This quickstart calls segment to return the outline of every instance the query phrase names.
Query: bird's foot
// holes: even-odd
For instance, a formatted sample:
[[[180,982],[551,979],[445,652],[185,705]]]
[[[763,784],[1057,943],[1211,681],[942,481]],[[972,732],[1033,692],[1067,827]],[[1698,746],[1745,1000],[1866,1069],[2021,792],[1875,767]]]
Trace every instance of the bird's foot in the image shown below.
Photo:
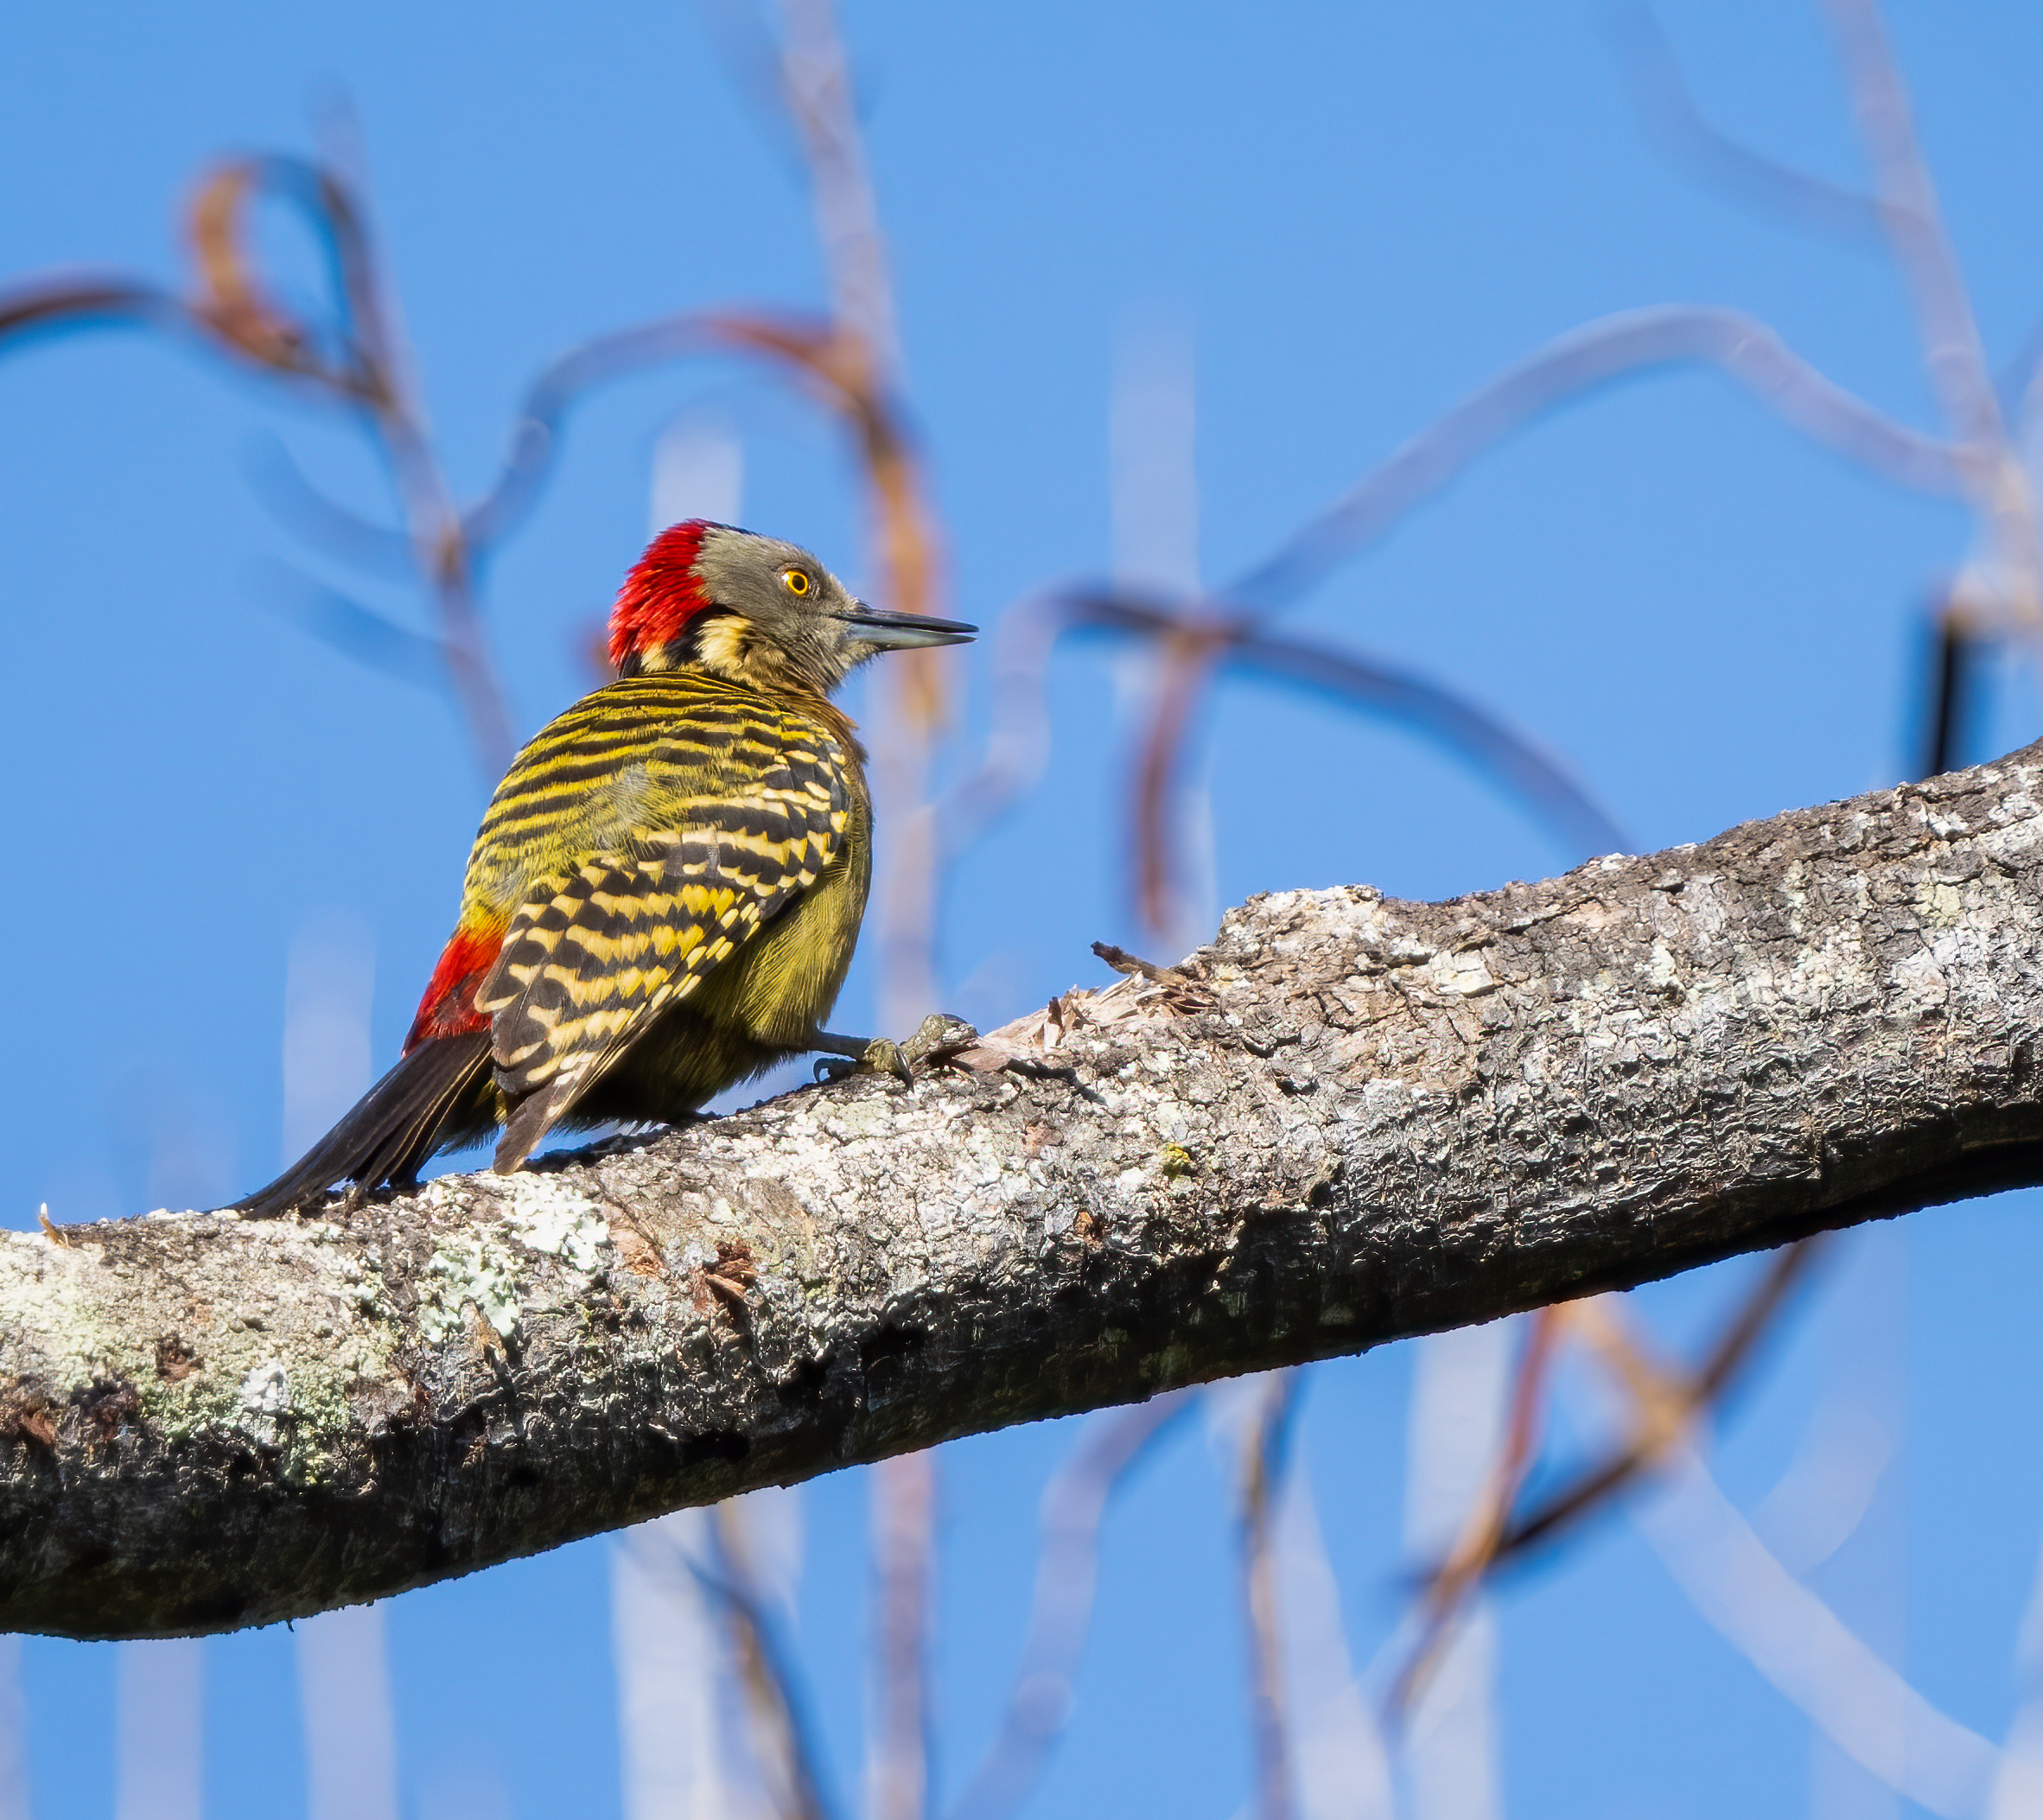
[[[821,1056],[814,1065],[815,1079],[818,1084],[837,1082],[861,1074],[888,1074],[906,1085],[913,1085],[913,1073],[901,1047],[889,1039],[881,1038],[861,1042],[856,1039],[837,1039],[848,1044],[846,1051]]]
[[[939,1063],[977,1043],[980,1034],[971,1023],[949,1014],[939,1012],[928,1015],[901,1049],[901,1057],[912,1068],[927,1063]]]
[[[856,1064],[853,1072],[859,1074],[881,1074],[891,1076],[907,1087],[913,1085],[914,1074],[901,1045],[888,1038],[878,1038],[869,1043]]]
[[[888,1074],[906,1085],[913,1085],[917,1066],[939,1061],[977,1041],[978,1033],[971,1024],[947,1014],[932,1013],[904,1043],[884,1038],[867,1040],[818,1032],[817,1047],[831,1052],[818,1060],[814,1068],[818,1082],[840,1080],[855,1074]]]

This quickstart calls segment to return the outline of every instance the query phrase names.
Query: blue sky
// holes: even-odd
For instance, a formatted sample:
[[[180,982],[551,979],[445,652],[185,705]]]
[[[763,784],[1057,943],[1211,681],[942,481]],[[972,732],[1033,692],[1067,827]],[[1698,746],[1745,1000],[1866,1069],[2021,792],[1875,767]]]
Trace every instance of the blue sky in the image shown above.
[[[907,376],[950,541],[951,611],[990,627],[1031,589],[1111,566],[1109,415],[1119,348],[1160,321],[1192,351],[1201,573],[1224,581],[1454,400],[1554,335],[1607,311],[1678,300],[1739,307],[1893,416],[1934,427],[1904,290],[1883,256],[1791,228],[1699,183],[1645,129],[1595,7],[1577,0],[1388,4],[923,6],[847,0],[875,178],[894,263]],[[400,579],[356,582],[277,521],[254,479],[277,440],[338,496],[380,512],[380,479],[351,433],[201,352],[108,332],[0,353],[0,562],[11,659],[0,669],[0,836],[14,856],[15,1040],[0,1050],[10,1224],[108,1217],[250,1188],[278,1164],[285,957],[308,917],[339,908],[372,932],[377,1064],[392,1055],[447,925],[486,788],[444,699],[348,661],[289,619],[284,567],[339,582],[414,627],[424,608]],[[175,275],[178,211],[199,170],[225,151],[305,148],[336,91],[358,115],[385,250],[449,469],[464,491],[489,477],[524,381],[568,344],[646,316],[704,304],[820,302],[823,282],[799,172],[692,7],[266,9],[199,0],[176,9],[15,9],[0,26],[0,275],[90,265]],[[1967,547],[1957,508],[1899,493],[1799,441],[1718,375],[1683,372],[1600,392],[1520,436],[1295,609],[1293,625],[1450,682],[1567,758],[1644,849],[1897,780],[1912,762],[1926,601]],[[1886,1371],[1898,1452],[1867,1522],[1820,1582],[1949,1713],[1997,1740],[2014,1707],[2014,1645],[2042,1518],[2030,1199],[1938,1211],[1843,1246],[1724,1427],[1720,1474],[1736,1498],[1765,1493],[1838,1383]],[[1621,1518],[1501,1596],[1500,1764],[1511,1816],[1871,1814],[1878,1796],[1822,1767],[1805,1721],[1701,1621]],[[618,1811],[606,1543],[596,1541],[395,1601],[390,1617],[407,1812],[486,1817]],[[1099,1632],[1072,1738],[1036,1811],[1234,1813],[1249,1793],[1226,1489],[1196,1422],[1167,1443],[1111,1519]],[[865,577],[856,496],[834,430],[752,376],[698,364],[610,388],[576,415],[553,489],[487,575],[488,621],[521,733],[587,686],[579,643],[644,538],[651,450],[677,410],[709,410],[743,442],[747,519]],[[1257,684],[1229,684],[1204,729],[1218,897],[1359,879],[1428,898],[1549,873],[1575,859],[1465,768],[1400,733]],[[995,1021],[1097,972],[1092,939],[1144,946],[1126,891],[1125,723],[1111,651],[1074,645],[1054,668],[1053,759],[1041,788],[962,862],[945,894],[943,976],[955,1009]],[[2043,306],[2036,224],[2043,16],[2011,3],[1913,4],[1891,20],[1991,355],[2011,356]],[[939,1702],[947,1787],[971,1762],[1017,1646],[1036,1493],[1070,1438],[1063,1423],[947,1448]],[[1817,10],[1680,0],[1661,14],[1699,99],[1720,125],[1842,182],[1862,181],[1848,108]],[[1395,1615],[1409,1348],[1314,1371],[1301,1435],[1359,1659]],[[296,1813],[301,1772],[287,1632],[207,1645],[207,1814]],[[861,1476],[811,1489],[799,1633],[837,1780],[855,1790],[865,1586]],[[110,1650],[34,1641],[23,1653],[38,1815],[109,1814]],[[1735,1264],[1642,1295],[1652,1318],[1690,1333],[1751,1275]],[[2034,676],[2008,670],[1973,757],[2038,731]],[[985,646],[970,655],[959,752],[984,728]],[[839,1021],[870,1019],[862,968]]]

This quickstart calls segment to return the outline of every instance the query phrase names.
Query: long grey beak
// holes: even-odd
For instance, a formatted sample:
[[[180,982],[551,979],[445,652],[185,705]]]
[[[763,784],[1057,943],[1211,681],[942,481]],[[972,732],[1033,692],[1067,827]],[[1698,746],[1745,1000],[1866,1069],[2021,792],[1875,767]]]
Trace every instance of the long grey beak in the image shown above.
[[[903,649],[948,645],[970,641],[979,629],[975,626],[938,618],[891,612],[859,602],[843,616],[862,641],[881,649]]]

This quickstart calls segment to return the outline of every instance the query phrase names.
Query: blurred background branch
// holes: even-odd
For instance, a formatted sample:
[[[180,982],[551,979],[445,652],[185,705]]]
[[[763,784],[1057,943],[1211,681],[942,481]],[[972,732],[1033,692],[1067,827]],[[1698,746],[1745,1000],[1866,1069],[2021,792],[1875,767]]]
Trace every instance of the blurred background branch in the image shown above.
[[[1256,1767],[1254,1810],[1260,1820],[1289,1820],[1294,1810],[1294,1785],[1273,1529],[1276,1492],[1285,1467],[1285,1451],[1298,1387],[1295,1371],[1273,1373],[1262,1382],[1258,1405],[1243,1436],[1239,1519],[1241,1569],[1250,1658],[1249,1694]]]
[[[1074,1715],[1076,1678],[1092,1621],[1098,1584],[1100,1527],[1117,1491],[1196,1399],[1196,1390],[1180,1390],[1091,1419],[1047,1484],[1042,1496],[1032,1603],[1019,1659],[994,1739],[950,1810],[949,1820],[1003,1820],[1018,1810],[1040,1779],[1049,1753]]]

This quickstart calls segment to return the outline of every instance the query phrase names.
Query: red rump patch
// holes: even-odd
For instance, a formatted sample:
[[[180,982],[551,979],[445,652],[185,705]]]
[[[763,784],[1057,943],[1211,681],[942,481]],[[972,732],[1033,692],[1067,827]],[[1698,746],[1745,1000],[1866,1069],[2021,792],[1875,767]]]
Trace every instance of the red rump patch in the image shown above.
[[[653,540],[621,587],[610,616],[608,652],[613,665],[621,668],[628,656],[676,640],[689,620],[711,605],[695,568],[706,533],[722,527],[693,519],[671,526]]]
[[[489,1020],[474,1008],[476,991],[502,949],[502,932],[482,932],[457,929],[442,951],[403,1048],[406,1056],[426,1041],[471,1033],[487,1028]]]

